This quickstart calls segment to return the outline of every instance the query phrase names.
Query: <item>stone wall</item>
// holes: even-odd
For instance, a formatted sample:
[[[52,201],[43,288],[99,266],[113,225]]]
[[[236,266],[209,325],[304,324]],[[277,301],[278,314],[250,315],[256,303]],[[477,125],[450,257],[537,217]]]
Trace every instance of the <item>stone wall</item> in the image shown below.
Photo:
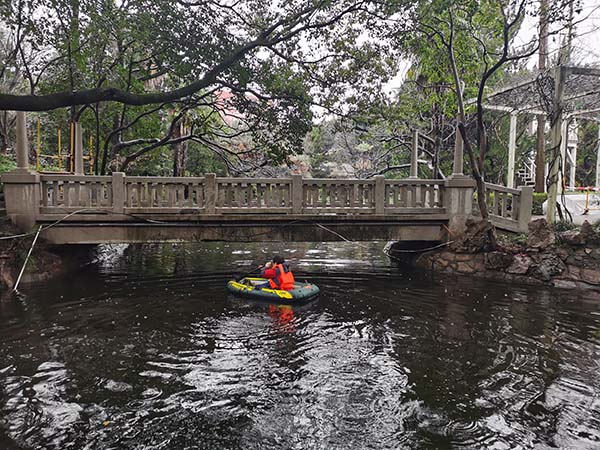
[[[587,221],[580,230],[555,233],[543,218],[530,223],[527,242],[521,244],[502,240],[496,249],[491,250],[486,237],[487,226],[481,222],[468,224],[467,232],[446,248],[440,251],[423,254],[416,261],[416,266],[452,274],[459,274],[532,284],[542,284],[565,288],[583,288],[600,290],[600,236]]]

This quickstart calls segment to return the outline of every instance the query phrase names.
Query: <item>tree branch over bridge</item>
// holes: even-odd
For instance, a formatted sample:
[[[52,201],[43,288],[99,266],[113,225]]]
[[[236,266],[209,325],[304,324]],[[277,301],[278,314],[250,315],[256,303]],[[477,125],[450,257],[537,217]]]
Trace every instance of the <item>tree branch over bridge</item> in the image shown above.
[[[0,110],[29,111],[47,111],[68,106],[95,104],[99,102],[116,102],[128,105],[139,106],[173,102],[193,95],[216,83],[219,76],[231,69],[257,49],[273,49],[277,45],[288,43],[304,32],[317,30],[331,26],[345,17],[359,10],[365,4],[364,0],[348,2],[345,7],[335,9],[327,6],[325,1],[308,2],[306,6],[273,21],[270,25],[258,30],[257,37],[240,45],[207,70],[201,78],[176,89],[160,92],[141,93],[114,87],[97,87],[89,89],[81,89],[70,92],[64,91],[41,95],[32,94],[27,95],[0,93]],[[286,57],[285,52],[275,51],[278,57]],[[231,6],[220,5],[230,11]],[[295,60],[290,55],[290,62]],[[317,16],[322,12],[322,17]],[[166,69],[160,68],[166,73]]]

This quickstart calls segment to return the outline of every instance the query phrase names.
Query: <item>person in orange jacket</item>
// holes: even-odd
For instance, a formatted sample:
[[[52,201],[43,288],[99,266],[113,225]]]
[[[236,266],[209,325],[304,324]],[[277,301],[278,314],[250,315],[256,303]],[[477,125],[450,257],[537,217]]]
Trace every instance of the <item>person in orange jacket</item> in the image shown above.
[[[271,262],[266,263],[266,265],[262,267],[260,276],[268,279],[268,286],[266,283],[258,287],[269,287],[273,289],[289,290],[293,289],[295,280],[293,274],[290,269],[288,264],[285,262],[284,258],[279,255],[275,255]]]

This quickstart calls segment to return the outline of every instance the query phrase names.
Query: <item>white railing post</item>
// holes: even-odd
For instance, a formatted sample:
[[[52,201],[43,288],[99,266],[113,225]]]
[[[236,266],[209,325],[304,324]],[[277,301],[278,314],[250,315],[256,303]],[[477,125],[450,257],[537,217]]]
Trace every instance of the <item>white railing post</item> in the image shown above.
[[[216,210],[217,185],[216,180],[216,175],[213,173],[205,174],[204,186],[205,192],[205,199],[206,203],[205,206],[206,214],[215,214]]]
[[[292,214],[302,214],[303,206],[303,184],[302,175],[295,174],[292,175],[291,188],[291,196],[292,210]]]
[[[528,229],[528,225],[531,220],[532,215],[533,197],[533,188],[530,186],[523,186],[519,188],[520,192],[519,210],[518,215],[519,228],[522,232],[526,232]]]
[[[120,214],[124,213],[125,199],[125,179],[124,181],[125,174],[121,172],[112,172],[112,189],[113,209],[113,213]]]
[[[385,212],[385,177],[382,175],[376,175],[375,178],[375,215],[383,215]]]

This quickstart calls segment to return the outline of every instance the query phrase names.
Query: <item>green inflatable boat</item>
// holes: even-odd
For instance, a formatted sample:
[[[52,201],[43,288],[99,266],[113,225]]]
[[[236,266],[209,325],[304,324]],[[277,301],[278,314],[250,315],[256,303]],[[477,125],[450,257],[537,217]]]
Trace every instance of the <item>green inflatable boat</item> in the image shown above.
[[[315,284],[295,282],[293,289],[288,291],[269,288],[260,288],[255,287],[268,281],[266,278],[251,278],[247,277],[238,281],[232,280],[228,282],[227,287],[230,292],[235,295],[240,297],[259,300],[264,300],[280,302],[293,303],[306,301],[315,297],[319,294],[319,289]]]

